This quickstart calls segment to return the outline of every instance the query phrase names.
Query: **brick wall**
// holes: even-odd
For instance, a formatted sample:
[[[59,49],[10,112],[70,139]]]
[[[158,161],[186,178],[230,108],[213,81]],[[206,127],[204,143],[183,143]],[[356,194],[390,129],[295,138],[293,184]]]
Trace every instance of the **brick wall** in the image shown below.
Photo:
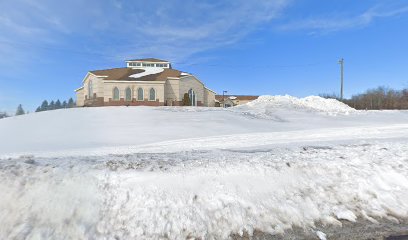
[[[134,99],[131,101],[126,101],[122,98],[119,100],[113,100],[110,98],[108,102],[104,102],[104,106],[164,106],[164,102],[159,102],[159,99],[156,99],[156,101],[150,101],[147,99],[146,99],[143,101],[138,101],[135,99]]]

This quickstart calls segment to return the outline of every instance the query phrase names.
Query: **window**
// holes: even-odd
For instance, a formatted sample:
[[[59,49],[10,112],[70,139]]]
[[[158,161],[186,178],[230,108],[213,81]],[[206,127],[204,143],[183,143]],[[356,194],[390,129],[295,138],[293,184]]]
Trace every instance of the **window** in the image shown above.
[[[143,88],[138,88],[138,92],[137,90],[138,94],[137,99],[139,101],[143,101],[144,99],[144,92]]]
[[[125,94],[125,100],[127,101],[131,101],[132,99],[132,90],[128,87],[127,89],[126,87]]]
[[[163,67],[167,68],[168,66],[168,64],[163,64]]]
[[[156,92],[154,88],[151,88],[149,92],[149,101],[155,101],[156,99]]]
[[[88,84],[88,94],[89,98],[93,98],[93,84],[91,79]]]
[[[119,100],[119,96],[120,98],[119,94],[119,90],[116,86],[113,90],[113,100],[117,100],[115,101]]]
[[[189,92],[188,92],[191,104],[191,106],[195,106],[197,105],[197,101],[195,92],[191,89],[190,88]]]
[[[141,63],[131,62],[130,61],[129,66],[138,67],[142,66],[142,64]]]

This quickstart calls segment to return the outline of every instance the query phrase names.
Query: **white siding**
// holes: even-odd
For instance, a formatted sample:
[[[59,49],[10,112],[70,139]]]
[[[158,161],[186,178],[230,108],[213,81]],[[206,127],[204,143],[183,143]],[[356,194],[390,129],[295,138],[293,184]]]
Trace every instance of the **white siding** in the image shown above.
[[[76,104],[79,108],[80,107],[84,106],[84,89],[79,89],[81,90],[76,91]]]
[[[174,101],[181,101],[180,94],[179,95],[180,87],[179,80],[177,79],[168,79],[165,84],[165,100]]]
[[[179,90],[180,88],[179,95],[179,99],[183,99],[184,94],[189,92],[188,91],[192,88],[195,93],[197,98],[197,101],[199,101],[203,103],[204,105],[204,91],[205,89],[203,84],[193,76],[188,76],[190,77],[185,77],[180,79],[180,85]]]
[[[93,89],[93,93],[96,94],[97,97],[102,97],[104,93],[103,92],[103,85],[102,80],[94,75],[90,74],[89,74],[85,80],[83,84],[83,92],[84,98],[86,95],[88,99],[89,98],[88,93],[88,87],[89,81],[93,80],[92,81]]]
[[[215,105],[215,93],[207,89],[205,89],[205,92],[204,105],[210,107],[214,107]]]

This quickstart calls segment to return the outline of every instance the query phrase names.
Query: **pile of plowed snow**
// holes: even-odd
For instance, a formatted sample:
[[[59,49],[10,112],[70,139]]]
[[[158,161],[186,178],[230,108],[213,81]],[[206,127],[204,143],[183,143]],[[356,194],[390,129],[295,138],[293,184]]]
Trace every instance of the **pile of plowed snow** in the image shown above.
[[[337,114],[347,115],[351,113],[356,111],[356,110],[341,102],[335,99],[328,99],[317,96],[311,96],[303,98],[298,98],[291,96],[287,95],[283,96],[270,96],[266,95],[264,96],[260,96],[259,98],[244,105],[236,107],[241,110],[253,111],[252,113],[254,114],[263,112],[264,114],[268,115],[267,112],[272,113],[276,110],[291,110],[313,112],[319,112],[324,113],[328,115],[339,115]]]

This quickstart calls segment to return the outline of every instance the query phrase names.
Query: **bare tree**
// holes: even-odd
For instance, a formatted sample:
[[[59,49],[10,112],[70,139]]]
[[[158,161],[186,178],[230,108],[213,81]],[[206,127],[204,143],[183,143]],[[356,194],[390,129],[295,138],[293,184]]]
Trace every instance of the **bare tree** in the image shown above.
[[[408,89],[399,90],[395,90],[384,86],[381,86],[375,89],[368,89],[365,93],[354,95],[349,99],[344,99],[343,102],[354,108],[359,109],[375,110],[392,109],[408,109]]]

